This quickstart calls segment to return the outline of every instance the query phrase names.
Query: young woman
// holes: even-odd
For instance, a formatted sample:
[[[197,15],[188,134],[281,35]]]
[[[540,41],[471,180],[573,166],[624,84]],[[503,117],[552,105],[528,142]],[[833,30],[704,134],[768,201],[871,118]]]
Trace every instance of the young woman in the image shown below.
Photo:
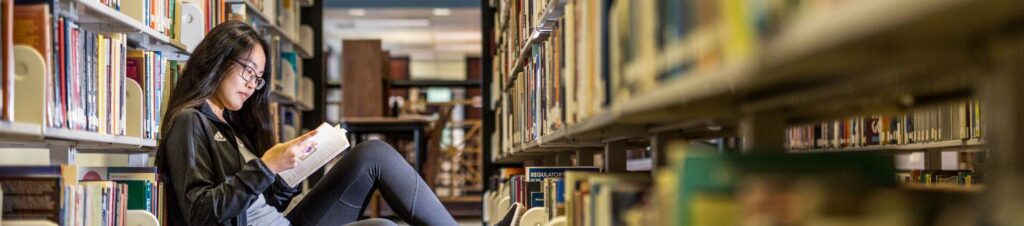
[[[170,192],[166,193],[168,225],[342,225],[354,222],[360,225],[394,224],[384,220],[357,221],[373,189],[378,187],[389,205],[407,222],[414,225],[457,225],[454,220],[420,177],[391,146],[379,141],[364,142],[351,148],[337,164],[305,196],[287,215],[282,215],[298,188],[290,187],[276,174],[293,167],[304,149],[316,144],[307,141],[311,133],[283,143],[273,144],[268,104],[269,88],[265,87],[265,66],[268,59],[268,47],[253,28],[244,23],[231,21],[216,26],[194,50],[170,98],[162,125],[163,137],[160,141],[156,163]]]

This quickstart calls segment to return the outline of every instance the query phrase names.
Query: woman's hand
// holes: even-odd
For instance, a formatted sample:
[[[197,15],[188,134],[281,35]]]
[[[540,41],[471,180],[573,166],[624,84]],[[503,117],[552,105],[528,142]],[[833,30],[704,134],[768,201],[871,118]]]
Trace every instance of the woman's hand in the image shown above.
[[[313,130],[299,137],[284,143],[279,143],[270,148],[261,158],[264,163],[272,172],[276,174],[295,167],[301,157],[305,154],[305,150],[316,145],[316,142],[306,142],[309,138],[316,134],[317,130]]]

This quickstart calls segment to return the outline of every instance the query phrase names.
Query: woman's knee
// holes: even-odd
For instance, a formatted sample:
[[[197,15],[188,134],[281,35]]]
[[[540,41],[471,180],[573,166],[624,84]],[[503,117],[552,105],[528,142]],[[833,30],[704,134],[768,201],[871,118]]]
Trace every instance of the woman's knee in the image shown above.
[[[362,220],[358,221],[343,225],[345,226],[396,226],[398,225],[389,220],[377,218],[371,218],[369,219]]]
[[[366,161],[386,161],[403,160],[400,154],[391,146],[383,141],[375,140],[370,140],[361,143],[353,147],[351,155],[359,159]]]

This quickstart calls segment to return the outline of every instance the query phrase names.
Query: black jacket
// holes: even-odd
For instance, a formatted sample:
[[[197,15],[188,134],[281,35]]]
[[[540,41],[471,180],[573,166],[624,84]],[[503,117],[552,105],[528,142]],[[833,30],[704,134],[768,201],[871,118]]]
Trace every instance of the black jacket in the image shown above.
[[[264,195],[267,203],[282,212],[298,190],[289,186],[266,167],[259,158],[244,163],[235,140],[235,134],[229,125],[219,120],[206,103],[197,107],[186,110],[174,115],[168,128],[163,128],[164,135],[160,148],[164,157],[156,163],[162,173],[161,177],[165,182],[165,188],[172,189],[165,193],[167,216],[167,225],[247,225],[246,209],[260,194]],[[239,138],[249,147],[253,147],[243,136]],[[265,150],[251,150],[260,157]]]

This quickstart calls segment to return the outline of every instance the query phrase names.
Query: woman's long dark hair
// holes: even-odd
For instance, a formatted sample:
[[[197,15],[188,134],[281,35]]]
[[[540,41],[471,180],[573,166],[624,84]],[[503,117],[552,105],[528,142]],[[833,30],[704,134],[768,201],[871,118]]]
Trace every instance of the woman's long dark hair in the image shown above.
[[[168,134],[173,119],[175,115],[189,108],[193,108],[202,104],[213,95],[220,82],[230,76],[238,76],[230,73],[233,68],[238,66],[229,60],[247,56],[258,44],[264,49],[263,53],[269,61],[269,46],[250,25],[236,21],[227,21],[213,28],[192,52],[188,61],[170,96],[161,125],[162,134]],[[244,136],[249,142],[254,153],[260,155],[274,144],[268,101],[270,87],[265,87],[255,91],[244,103],[242,108],[234,112],[225,110],[223,114],[228,121],[237,136]],[[158,148],[156,162],[158,167],[162,166],[166,144],[161,140]],[[263,78],[269,80],[268,69],[263,72]]]

